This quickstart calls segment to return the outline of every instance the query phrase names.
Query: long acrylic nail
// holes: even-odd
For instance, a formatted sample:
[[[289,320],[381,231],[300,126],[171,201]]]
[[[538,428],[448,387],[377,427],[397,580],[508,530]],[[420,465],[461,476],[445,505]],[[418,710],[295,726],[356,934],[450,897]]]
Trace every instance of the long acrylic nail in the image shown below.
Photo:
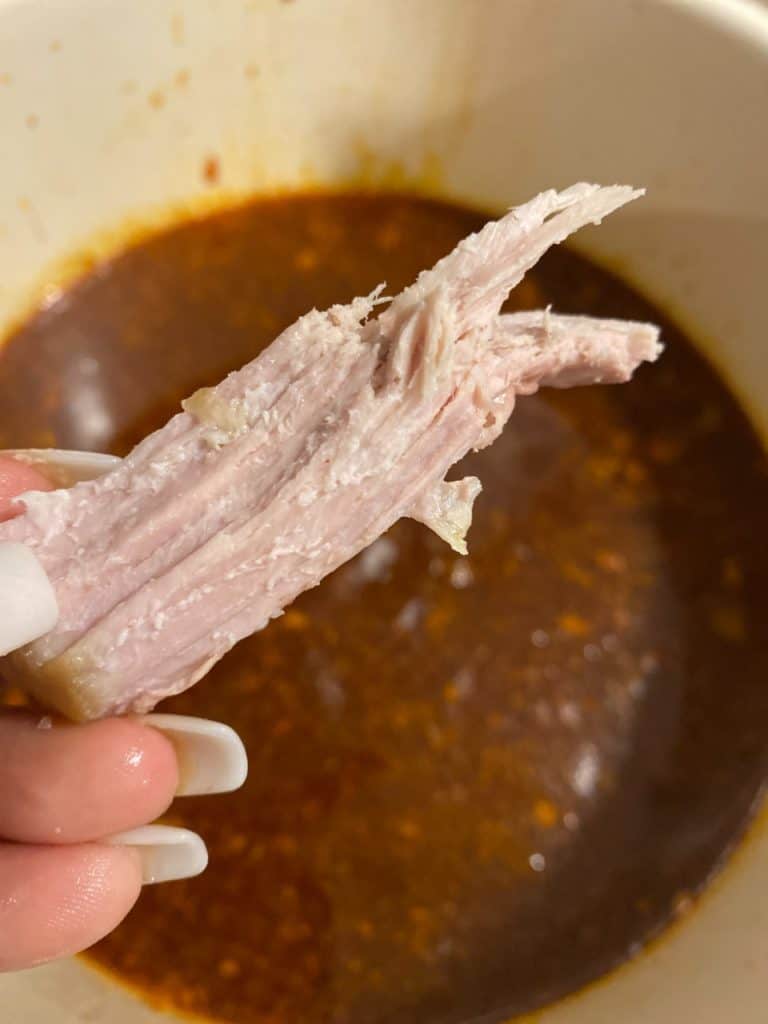
[[[32,550],[23,544],[3,541],[0,545],[0,655],[4,655],[42,636],[54,627],[58,619],[58,607],[54,589],[37,557]]]
[[[199,835],[186,829],[160,825],[148,825],[113,835],[104,841],[112,845],[130,847],[136,850],[140,857],[143,885],[154,884],[197,876],[204,871],[208,863],[208,853],[205,843]]]
[[[69,450],[47,449],[13,449],[0,452],[37,468],[57,487],[68,487],[78,482],[93,479],[100,476],[119,465],[121,461],[119,457],[107,454]]]
[[[223,723],[194,717],[166,714],[150,714],[141,719],[144,723],[160,731],[169,738],[175,749],[179,767],[179,782],[176,795],[187,796],[229,792],[240,787],[246,779],[248,766],[246,751],[240,738],[235,731]]]

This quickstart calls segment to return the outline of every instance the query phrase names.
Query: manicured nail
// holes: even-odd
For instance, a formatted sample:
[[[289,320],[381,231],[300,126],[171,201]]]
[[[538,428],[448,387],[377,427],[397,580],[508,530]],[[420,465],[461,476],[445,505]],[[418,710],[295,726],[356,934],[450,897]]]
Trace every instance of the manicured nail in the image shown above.
[[[109,454],[53,449],[15,449],[1,452],[37,468],[57,487],[68,487],[78,482],[98,477],[119,465],[121,461],[118,457]]]
[[[208,864],[208,853],[205,843],[199,835],[186,829],[160,825],[150,825],[115,834],[104,841],[112,845],[130,847],[136,850],[140,856],[143,884],[147,885],[193,877],[203,872]]]
[[[248,765],[246,751],[240,738],[234,730],[223,723],[194,717],[166,714],[149,714],[142,719],[144,723],[162,732],[172,743],[176,752],[179,768],[179,782],[176,795],[187,796],[230,792],[239,788],[246,780]]]
[[[21,543],[3,542],[0,546],[0,655],[4,655],[42,636],[54,627],[58,619],[58,607],[54,589],[37,557],[31,549]]]

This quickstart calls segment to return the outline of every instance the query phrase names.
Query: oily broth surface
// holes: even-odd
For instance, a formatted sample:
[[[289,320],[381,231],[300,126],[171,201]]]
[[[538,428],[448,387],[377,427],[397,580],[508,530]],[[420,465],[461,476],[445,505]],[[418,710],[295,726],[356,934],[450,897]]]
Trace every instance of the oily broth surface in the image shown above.
[[[211,868],[199,879],[147,889],[127,921],[90,956],[162,1004],[238,1023],[430,1024],[533,1009],[597,976],[624,958],[689,902],[742,829],[763,779],[768,728],[767,654],[758,640],[758,614],[768,600],[768,557],[759,539],[768,515],[768,476],[760,447],[723,384],[665,317],[621,282],[567,250],[555,250],[516,291],[513,305],[662,322],[668,351],[627,386],[547,393],[521,401],[502,439],[461,466],[484,480],[466,559],[458,558],[424,527],[405,521],[223,660],[203,683],[163,708],[228,721],[244,736],[251,762],[250,780],[236,795],[176,801],[168,820],[201,831],[211,850]],[[469,210],[403,196],[312,195],[257,202],[157,235],[98,268],[15,334],[0,353],[0,447],[55,445],[124,451],[175,411],[181,398],[245,362],[299,314],[365,293],[385,279],[392,294],[483,221]]]

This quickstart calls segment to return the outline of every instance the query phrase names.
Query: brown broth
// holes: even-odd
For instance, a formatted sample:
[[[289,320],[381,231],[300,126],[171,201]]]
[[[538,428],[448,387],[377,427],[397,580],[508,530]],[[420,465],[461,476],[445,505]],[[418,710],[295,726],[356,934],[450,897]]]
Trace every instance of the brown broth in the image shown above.
[[[466,559],[458,558],[422,526],[407,521],[231,653],[204,682],[163,709],[227,720],[238,729],[250,750],[250,779],[238,794],[177,801],[168,820],[200,831],[210,846],[211,866],[202,878],[148,889],[126,922],[90,955],[161,1004],[243,1024],[446,1024],[489,1014],[493,1020],[535,1008],[591,980],[623,960],[690,902],[743,829],[764,778],[768,740],[768,656],[758,622],[768,603],[768,475],[761,447],[725,386],[667,318],[619,280],[565,249],[551,252],[518,290],[512,305],[660,321],[668,351],[627,386],[552,393],[522,400],[502,439],[464,465],[484,480]],[[468,210],[405,196],[313,195],[258,202],[155,236],[98,268],[18,332],[0,353],[0,447],[54,444],[124,451],[176,409],[181,398],[247,360],[299,314],[365,293],[383,279],[395,292],[483,220]]]

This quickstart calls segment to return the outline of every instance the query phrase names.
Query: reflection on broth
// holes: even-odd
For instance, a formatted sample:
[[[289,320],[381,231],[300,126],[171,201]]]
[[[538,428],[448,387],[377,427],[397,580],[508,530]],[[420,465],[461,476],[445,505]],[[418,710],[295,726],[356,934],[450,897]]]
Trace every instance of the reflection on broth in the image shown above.
[[[665,357],[621,389],[596,388],[523,399],[501,440],[457,469],[483,478],[467,559],[458,557],[423,527],[406,521],[295,604],[265,631],[240,644],[201,684],[162,709],[222,719],[237,727],[249,748],[252,775],[240,793],[175,803],[170,819],[201,832],[210,846],[211,867],[202,878],[147,890],[129,919],[90,955],[162,1003],[241,1024],[409,1024],[457,1021],[498,1010],[498,1018],[540,1006],[616,965],[689,901],[742,829],[763,777],[768,729],[767,653],[759,639],[757,615],[768,599],[768,555],[758,539],[768,515],[768,473],[758,443],[726,389],[672,325],[665,324]],[[105,447],[122,453],[177,408],[180,399],[246,361],[302,312],[366,293],[382,279],[394,293],[482,221],[468,210],[402,196],[310,196],[258,202],[156,236],[99,268],[17,333],[0,355],[0,446]],[[616,279],[566,250],[550,253],[515,293],[515,306],[666,322],[663,316]]]

